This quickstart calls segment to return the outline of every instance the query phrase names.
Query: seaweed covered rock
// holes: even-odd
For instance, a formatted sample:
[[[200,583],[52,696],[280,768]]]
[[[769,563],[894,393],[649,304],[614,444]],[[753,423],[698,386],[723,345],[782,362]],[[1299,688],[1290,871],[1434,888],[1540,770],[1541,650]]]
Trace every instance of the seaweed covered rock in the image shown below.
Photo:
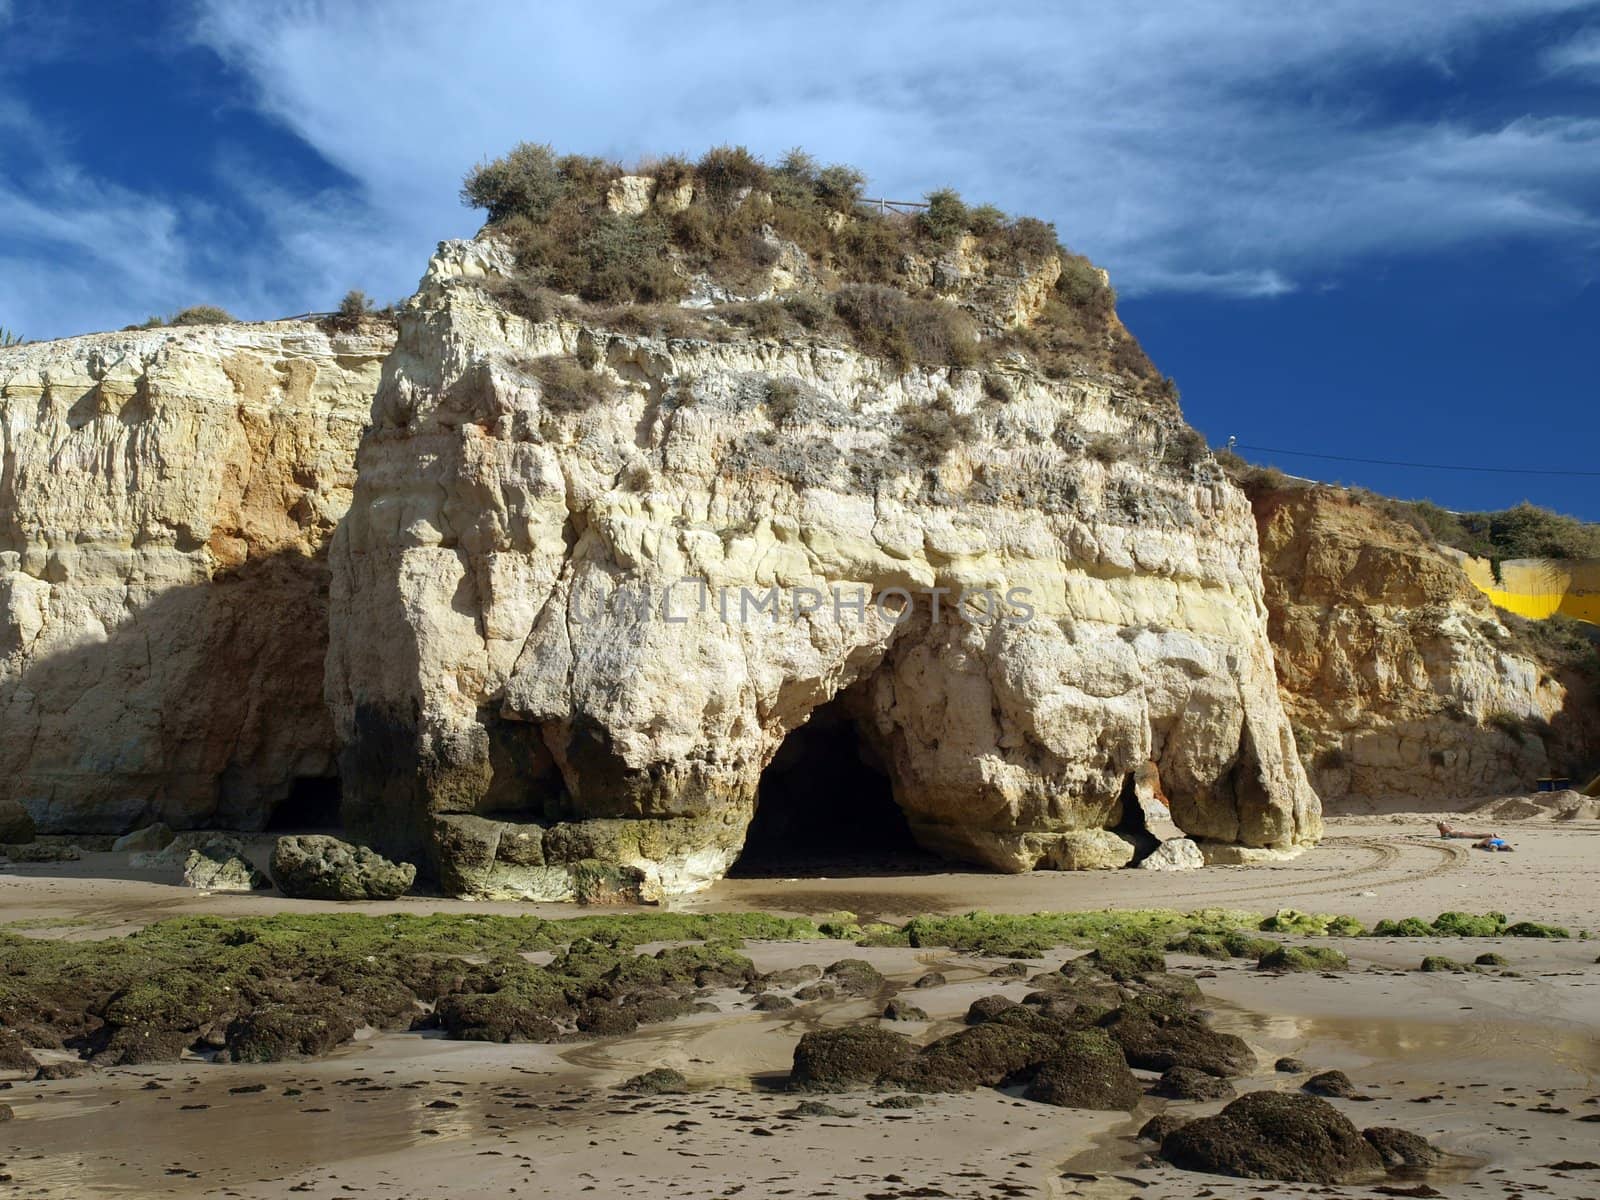
[[[1376,1150],[1386,1166],[1392,1169],[1403,1168],[1423,1168],[1436,1165],[1443,1160],[1443,1155],[1423,1137],[1412,1132],[1394,1127],[1374,1127],[1363,1130],[1363,1136]]]
[[[1315,1095],[1333,1098],[1348,1098],[1356,1094],[1355,1086],[1344,1072],[1336,1069],[1321,1072],[1310,1077],[1302,1086],[1305,1091]]]
[[[1167,970],[1164,956],[1160,951],[1146,947],[1114,944],[1100,947],[1092,951],[1081,963],[1092,967],[1119,983],[1136,982],[1153,975],[1164,974]]]
[[[1054,1054],[1039,1064],[1024,1093],[1027,1099],[1058,1106],[1110,1111],[1131,1111],[1139,1102],[1141,1090],[1118,1045],[1100,1030],[1085,1030],[1068,1034],[1060,1039]]]
[[[1261,956],[1258,962],[1258,969],[1265,971],[1296,972],[1326,972],[1347,970],[1350,966],[1345,953],[1330,947],[1279,946]]]
[[[368,847],[356,846],[327,835],[299,835],[279,838],[272,853],[270,868],[273,881],[285,895],[299,898],[352,901],[393,899],[405,893],[415,880],[416,867],[409,863],[393,863]]]
[[[881,1015],[885,1020],[904,1021],[925,1021],[929,1019],[927,1012],[921,1008],[906,1001],[898,999],[892,999],[886,1005]]]
[[[338,1009],[309,1009],[286,1005],[267,1005],[255,1009],[233,1021],[227,1028],[225,1040],[228,1053],[233,1062],[273,1062],[291,1058],[324,1054],[353,1037],[357,1027],[355,1019]]]
[[[434,1018],[452,1039],[503,1043],[516,1042],[551,1042],[560,1038],[560,1028],[545,1012],[524,1002],[516,994],[491,993],[487,994],[455,994],[442,997],[436,1002]]]
[[[0,1071],[21,1073],[25,1072],[32,1073],[39,1065],[37,1060],[29,1048],[15,1031],[5,1028],[0,1028]]]
[[[1349,1120],[1325,1101],[1311,1096],[1274,1092],[1253,1092],[1231,1102],[1217,1115],[1192,1121],[1166,1135],[1161,1144],[1161,1157],[1185,1170],[1246,1178],[1329,1184],[1360,1181],[1384,1170],[1384,1160]]]
[[[688,1092],[688,1081],[682,1073],[672,1068],[656,1068],[630,1078],[619,1085],[619,1090],[644,1095],[681,1094]]]
[[[912,1043],[901,1034],[869,1026],[852,1026],[846,1028],[814,1031],[804,1034],[795,1048],[789,1087],[799,1090],[837,1090],[871,1083],[901,1066],[913,1053]]]
[[[993,1019],[1009,1009],[1017,1006],[1017,1002],[1003,995],[996,994],[978,998],[970,1004],[965,1017],[966,1024],[977,1025]]]
[[[1236,1093],[1231,1084],[1224,1079],[1212,1074],[1189,1067],[1178,1066],[1168,1069],[1152,1089],[1153,1094],[1170,1099],[1200,1101],[1232,1098]]]
[[[1158,1144],[1162,1143],[1168,1134],[1188,1123],[1193,1119],[1190,1115],[1176,1112],[1164,1112],[1154,1116],[1141,1127],[1136,1135],[1139,1139],[1153,1142]]]
[[[860,959],[843,959],[830,964],[823,973],[823,977],[837,988],[839,992],[849,995],[862,996],[873,995],[883,987],[886,980],[870,963]]]
[[[1057,1053],[1057,1039],[1040,1032],[995,1021],[974,1026],[933,1042],[886,1073],[883,1080],[919,1092],[962,1092],[985,1086],[997,1086],[1027,1077],[1039,1065]]]
[[[1225,1078],[1246,1074],[1256,1066],[1255,1055],[1241,1038],[1212,1029],[1197,1014],[1171,1001],[1152,1001],[1136,999],[1102,1017],[1101,1024],[1122,1049],[1130,1066],[1163,1072],[1177,1066],[1187,1067]]]
[[[113,1030],[103,1046],[93,1056],[93,1061],[99,1066],[122,1066],[169,1062],[179,1059],[185,1051],[199,1039],[200,1030],[162,1027],[141,1024],[122,1026]]]

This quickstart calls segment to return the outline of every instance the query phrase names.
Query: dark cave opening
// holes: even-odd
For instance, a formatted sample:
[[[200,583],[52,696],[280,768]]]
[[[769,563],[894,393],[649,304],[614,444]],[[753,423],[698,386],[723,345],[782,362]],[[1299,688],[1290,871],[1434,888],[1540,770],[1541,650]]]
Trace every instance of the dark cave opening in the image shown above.
[[[807,723],[790,732],[760,779],[755,816],[746,835],[744,849],[729,874],[748,877],[904,873],[938,869],[939,860],[917,847],[907,822],[893,796],[889,779],[860,738],[854,723],[837,700],[817,708]]]
[[[342,828],[340,780],[336,777],[299,777],[294,779],[287,797],[274,806],[266,827],[268,831],[282,832],[336,831]]]

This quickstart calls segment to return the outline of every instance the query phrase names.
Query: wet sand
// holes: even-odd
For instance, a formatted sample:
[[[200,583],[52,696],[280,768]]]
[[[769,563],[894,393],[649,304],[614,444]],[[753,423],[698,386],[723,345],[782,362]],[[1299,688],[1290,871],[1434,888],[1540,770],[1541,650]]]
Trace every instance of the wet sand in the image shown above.
[[[1453,1157],[1428,1177],[1335,1187],[1255,1182],[1186,1173],[1156,1161],[1133,1133],[1167,1102],[1147,1097],[1133,1116],[1053,1108],[992,1090],[928,1098],[920,1109],[877,1109],[872,1091],[818,1097],[843,1115],[796,1116],[797,1097],[779,1090],[802,1032],[872,1018],[883,998],[821,1001],[764,1014],[736,991],[713,996],[723,1010],[584,1044],[491,1046],[402,1033],[372,1036],[321,1060],[254,1066],[192,1063],[112,1069],[56,1082],[15,1082],[0,1097],[17,1111],[0,1133],[0,1197],[293,1197],[642,1196],[1036,1197],[1600,1196],[1600,1165],[1600,1143],[1600,1070],[1600,941],[1508,939],[1334,939],[1352,957],[1348,975],[1266,975],[1246,963],[1170,957],[1173,969],[1196,976],[1218,1027],[1246,1038],[1260,1064],[1236,1089],[1297,1088],[1305,1077],[1272,1070],[1281,1055],[1348,1072],[1364,1099],[1332,1101],[1359,1126],[1395,1124],[1428,1137]],[[1600,927],[1593,879],[1600,824],[1504,823],[1519,853],[1495,856],[1436,838],[1410,815],[1334,819],[1325,845],[1290,863],[1169,875],[1143,872],[1009,877],[950,873],[813,880],[731,879],[681,907],[696,910],[852,911],[889,918],[983,907],[998,911],[1166,906],[1345,911],[1364,920],[1485,908],[1589,930]],[[101,878],[112,856],[90,856],[82,863],[18,868],[0,877],[0,920],[29,920],[43,936],[97,936],[182,912],[244,913],[341,908],[266,895],[206,897],[145,877]],[[950,982],[904,994],[932,1018],[890,1025],[920,1040],[953,1030],[973,998],[998,992],[1020,1000],[1030,985],[987,976],[1002,961],[947,951],[805,943],[752,943],[746,950],[761,970],[861,956],[902,985],[935,968]],[[688,1096],[628,1097],[614,1090],[621,1080],[657,1065],[681,1069],[695,1089]],[[1415,970],[1425,953],[1469,958],[1488,949],[1505,955],[1516,974],[1425,974]],[[491,910],[571,917],[572,907],[477,904],[416,898],[363,911]],[[1220,1109],[1221,1101],[1178,1106],[1200,1116]],[[1073,951],[1028,964],[1050,970]]]
[[[1038,872],[1015,876],[959,871],[829,877],[724,879],[707,891],[671,902],[673,910],[698,912],[763,911],[809,915],[848,910],[866,919],[902,920],[925,913],[957,913],[977,909],[1003,913],[1097,909],[1221,907],[1270,912],[1280,907],[1346,913],[1370,924],[1385,917],[1494,909],[1524,918],[1583,927],[1600,926],[1594,878],[1600,866],[1600,821],[1502,821],[1495,824],[1519,849],[1513,854],[1493,854],[1438,837],[1433,825],[1440,813],[1330,818],[1325,842],[1288,862],[1181,872]],[[0,869],[0,921],[77,923],[91,936],[135,928],[149,921],[182,914],[257,915],[274,912],[350,911],[338,902],[291,900],[269,890],[246,895],[206,894],[175,885],[170,875],[129,870],[126,856],[106,853],[63,864],[17,864]],[[560,918],[579,912],[572,905],[466,901],[409,895],[397,901],[361,904],[360,912],[497,912]],[[255,857],[264,862],[270,838],[256,848]]]

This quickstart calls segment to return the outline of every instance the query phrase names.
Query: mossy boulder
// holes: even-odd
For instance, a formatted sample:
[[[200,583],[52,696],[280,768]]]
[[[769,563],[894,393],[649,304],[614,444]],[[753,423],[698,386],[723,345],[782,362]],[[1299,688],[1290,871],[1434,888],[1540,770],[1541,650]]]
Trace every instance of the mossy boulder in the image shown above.
[[[182,878],[184,884],[197,889],[216,892],[248,892],[269,886],[269,881],[250,861],[238,839],[221,838],[189,851],[183,865]]]
[[[1231,957],[1221,938],[1215,935],[1198,933],[1191,933],[1167,943],[1167,952],[1217,960],[1226,960]]]
[[[1217,1115],[1193,1121],[1166,1135],[1161,1144],[1161,1156],[1181,1169],[1233,1177],[1327,1184],[1355,1182],[1377,1176],[1384,1169],[1383,1159],[1352,1123],[1327,1102],[1312,1096],[1274,1092],[1254,1092],[1233,1101]]]
[[[927,1012],[919,1007],[903,1000],[897,999],[891,999],[886,1005],[881,1015],[885,1020],[902,1021],[925,1021],[929,1020]]]
[[[688,1081],[681,1072],[670,1068],[656,1068],[630,1078],[619,1085],[619,1090],[644,1095],[681,1094],[688,1092]]]
[[[965,1018],[966,1024],[975,1025],[990,1021],[1000,1014],[1017,1006],[1017,1002],[1003,995],[996,994],[983,997],[973,1001],[967,1011]]]
[[[1107,1111],[1130,1111],[1138,1105],[1141,1090],[1118,1045],[1101,1030],[1091,1029],[1070,1033],[1060,1039],[1055,1053],[1038,1065],[1025,1091],[1026,1099],[1058,1106]]]
[[[368,847],[353,845],[328,835],[300,835],[279,838],[272,853],[270,871],[273,881],[284,895],[300,898],[347,901],[395,899],[407,892],[415,881],[416,868],[413,864],[392,862]]]
[[[875,994],[885,985],[885,978],[870,963],[860,959],[843,959],[830,964],[823,973],[824,978],[835,986],[841,994],[867,996]]]
[[[348,1014],[336,1009],[311,1010],[287,1005],[264,1005],[236,1019],[227,1028],[225,1041],[229,1057],[235,1062],[273,1062],[292,1058],[321,1055],[352,1038],[357,1028],[356,1021]]]
[[[156,1027],[142,1024],[117,1027],[107,1038],[104,1045],[93,1056],[92,1061],[99,1066],[123,1066],[173,1062],[180,1058],[185,1050],[198,1040],[198,1031]]]
[[[903,1035],[872,1026],[852,1026],[847,1028],[813,1031],[804,1034],[795,1048],[790,1083],[791,1089],[816,1091],[837,1090],[869,1084],[897,1069],[913,1055],[913,1044]]]
[[[1482,967],[1507,967],[1511,964],[1508,959],[1498,953],[1486,952],[1475,957],[1473,964]]]
[[[1232,1085],[1225,1079],[1193,1068],[1180,1066],[1168,1069],[1152,1089],[1153,1095],[1176,1100],[1202,1101],[1231,1098],[1236,1094]]]
[[[1433,933],[1442,936],[1477,937],[1490,937],[1499,935],[1506,927],[1507,919],[1503,913],[1493,912],[1478,914],[1453,911],[1447,911],[1436,917],[1432,924]]]
[[[1363,1130],[1363,1137],[1377,1152],[1385,1165],[1391,1169],[1431,1167],[1440,1163],[1444,1156],[1423,1137],[1409,1131],[1393,1127],[1375,1127]]]
[[[1173,1067],[1184,1066],[1225,1078],[1246,1074],[1256,1066],[1255,1055],[1241,1038],[1212,1029],[1197,1015],[1169,1001],[1160,1003],[1130,1003],[1110,1012],[1099,1023],[1120,1046],[1129,1064],[1136,1068],[1163,1072]]]
[[[1158,1144],[1162,1143],[1167,1135],[1191,1121],[1193,1117],[1185,1113],[1165,1112],[1151,1117],[1139,1130],[1136,1136],[1141,1140],[1150,1141]]]
[[[1260,926],[1261,931],[1313,936],[1359,936],[1365,932],[1365,925],[1349,916],[1324,913],[1307,913],[1285,908],[1262,920]]]
[[[1569,930],[1564,927],[1528,921],[1521,921],[1507,926],[1504,930],[1505,936],[1550,939],[1569,939],[1571,935]]]
[[[1164,974],[1166,970],[1165,958],[1160,951],[1145,946],[1113,944],[1097,948],[1087,956],[1086,962],[1120,984],[1137,981],[1151,975]]]
[[[501,1043],[522,1042],[554,1042],[562,1031],[549,1014],[549,1006],[530,1002],[516,991],[509,989],[503,992],[454,994],[441,997],[434,1007],[435,1022],[454,1040]]]
[[[1030,1077],[1034,1069],[1057,1053],[1058,1041],[1043,1033],[997,1022],[987,1022],[935,1041],[885,1073],[884,1081],[913,1091],[932,1092],[959,1092],[987,1086],[998,1086]]]
[[[1333,1098],[1348,1098],[1356,1095],[1356,1088],[1347,1075],[1342,1071],[1336,1069],[1321,1072],[1309,1077],[1302,1086],[1305,1091],[1315,1095]]]
[[[1430,955],[1423,958],[1418,969],[1423,972],[1432,973],[1461,973],[1471,970],[1470,966],[1445,956],[1437,955]]]
[[[637,1013],[631,1008],[596,998],[585,1002],[578,1010],[575,1021],[579,1031],[598,1037],[624,1035],[634,1032],[639,1025]]]
[[[1265,971],[1296,972],[1319,972],[1342,971],[1349,969],[1348,958],[1342,952],[1330,947],[1290,946],[1279,946],[1261,956],[1258,962],[1258,969]]]
[[[38,1061],[19,1035],[11,1029],[0,1028],[0,1071],[16,1073],[26,1072],[30,1074],[38,1068]]]

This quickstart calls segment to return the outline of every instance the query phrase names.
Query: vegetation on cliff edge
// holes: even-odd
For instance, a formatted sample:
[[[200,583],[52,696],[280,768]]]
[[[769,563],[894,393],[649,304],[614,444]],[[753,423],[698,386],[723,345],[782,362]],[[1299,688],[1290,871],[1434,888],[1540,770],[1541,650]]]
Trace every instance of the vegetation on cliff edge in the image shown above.
[[[927,207],[910,214],[860,204],[865,177],[847,165],[824,166],[799,149],[770,166],[742,146],[717,146],[694,163],[674,156],[641,163],[636,176],[648,181],[649,194],[624,205],[607,203],[625,173],[618,162],[577,155],[557,156],[548,145],[525,143],[468,173],[462,188],[463,203],[486,210],[491,231],[507,240],[516,255],[522,278],[499,287],[501,302],[531,319],[545,319],[568,295],[620,322],[626,308],[636,329],[686,333],[709,315],[767,336],[834,335],[903,369],[914,362],[958,367],[1019,352],[1052,378],[1087,369],[1111,370],[1170,399],[1176,395],[1115,317],[1115,293],[1091,263],[1061,246],[1053,226],[1032,217],[1010,217],[992,206],[969,206],[949,188],[929,193]],[[987,280],[1019,282],[1057,258],[1061,274],[1036,317],[1020,325],[997,321],[980,300],[965,294],[949,257],[966,236]],[[794,276],[781,298],[748,301],[769,289],[775,265]],[[677,307],[693,290],[718,302],[693,311]]]

